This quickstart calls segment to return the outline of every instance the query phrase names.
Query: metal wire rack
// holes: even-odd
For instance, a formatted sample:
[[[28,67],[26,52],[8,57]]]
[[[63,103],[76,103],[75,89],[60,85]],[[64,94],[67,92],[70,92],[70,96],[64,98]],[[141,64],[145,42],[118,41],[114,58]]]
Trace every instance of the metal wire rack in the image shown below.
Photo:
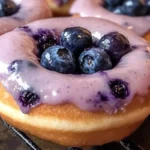
[[[43,150],[35,143],[24,133],[20,131],[13,127],[3,120],[1,119],[4,125],[15,134],[22,139],[25,144],[30,148],[28,149],[35,150]],[[119,142],[117,143],[125,149],[123,150],[145,150],[137,144],[131,141],[126,138],[127,139],[122,140]],[[102,146],[96,146],[91,149],[93,150],[104,150],[106,149]],[[66,149],[71,150],[82,150],[82,148],[73,147],[69,147]]]

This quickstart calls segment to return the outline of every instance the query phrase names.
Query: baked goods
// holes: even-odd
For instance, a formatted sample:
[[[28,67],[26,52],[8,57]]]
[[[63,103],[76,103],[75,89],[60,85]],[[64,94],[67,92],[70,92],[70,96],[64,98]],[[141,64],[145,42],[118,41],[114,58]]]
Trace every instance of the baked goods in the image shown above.
[[[54,16],[68,16],[69,15],[69,11],[70,7],[72,4],[74,0],[47,0],[48,3],[53,12]]]
[[[37,20],[48,18],[52,17],[52,13],[47,4],[44,0],[7,0],[1,0],[0,3],[0,4],[2,8],[0,10],[0,35],[10,31],[14,29],[15,28],[30,22]]]
[[[80,0],[76,0],[72,5],[70,11],[70,12],[73,16],[74,14],[83,17],[94,17],[106,19],[117,23],[122,26],[127,28],[133,31],[139,35],[143,37],[146,33],[148,37],[149,36],[150,26],[149,27],[150,19],[150,10],[149,1],[131,0],[117,0],[119,1],[111,0],[90,0],[86,1]]]
[[[126,30],[115,24],[105,20],[93,18],[75,18],[55,18],[47,20],[43,20],[35,22],[3,35],[0,38],[0,44],[3,51],[0,56],[0,68],[4,68],[0,72],[1,89],[0,98],[0,113],[1,117],[14,126],[22,130],[30,133],[44,139],[53,141],[60,144],[70,146],[76,146],[99,145],[124,138],[137,129],[150,113],[150,102],[149,98],[150,94],[149,87],[150,69],[150,45],[143,39],[131,32]],[[83,47],[88,48],[85,52]],[[72,69],[70,73],[68,67]],[[101,71],[97,71],[98,67]]]

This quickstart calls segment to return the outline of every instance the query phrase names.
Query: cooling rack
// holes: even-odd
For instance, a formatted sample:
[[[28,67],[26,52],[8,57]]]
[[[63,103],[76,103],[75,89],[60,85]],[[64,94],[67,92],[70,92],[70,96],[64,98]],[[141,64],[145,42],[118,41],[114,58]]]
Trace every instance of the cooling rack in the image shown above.
[[[24,143],[28,146],[30,150],[43,150],[33,141],[23,132],[22,132],[10,125],[8,123],[1,119],[4,125],[5,126],[15,134],[19,137],[20,137],[21,141],[22,139]],[[125,150],[145,150],[136,143],[126,138],[116,143],[118,144]],[[96,146],[94,147],[90,148],[93,150],[106,150],[105,146]],[[69,147],[65,149],[69,150],[82,150],[82,148],[74,147]]]

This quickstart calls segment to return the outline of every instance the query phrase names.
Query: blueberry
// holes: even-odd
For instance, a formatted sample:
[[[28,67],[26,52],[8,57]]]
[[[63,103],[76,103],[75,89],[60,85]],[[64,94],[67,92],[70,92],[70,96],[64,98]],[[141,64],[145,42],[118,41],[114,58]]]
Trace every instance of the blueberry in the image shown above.
[[[105,0],[106,4],[110,6],[114,6],[121,5],[123,2],[123,0]]]
[[[0,10],[0,17],[8,16],[12,15],[18,11],[19,7],[11,0],[0,0],[1,9]]]
[[[32,92],[28,90],[23,90],[25,91],[22,91],[20,95],[18,101],[19,99],[19,101],[23,107],[32,107],[36,105],[38,103],[39,103],[40,98],[39,97],[37,94]]]
[[[25,69],[29,67],[32,69],[37,67],[36,64],[33,63],[33,62],[26,60],[14,60],[10,65],[8,68],[8,71],[11,73],[16,73],[20,72],[24,67]]]
[[[92,39],[91,32],[84,28],[80,27],[69,27],[71,28],[67,28],[62,32],[60,41],[61,45],[62,45],[66,48],[72,51],[75,55],[79,55],[84,49],[92,46]]]
[[[117,80],[113,80],[109,82],[109,86],[111,90],[112,93],[115,97],[116,98],[124,99],[129,96],[128,83],[125,82],[119,79],[115,79]]]
[[[55,37],[48,29],[42,30],[44,29],[40,29],[37,31],[38,32],[34,34],[33,37],[37,42],[37,44],[39,51],[39,57],[44,51],[44,50],[53,45],[56,45],[58,43],[57,38],[58,37]]]
[[[141,16],[146,15],[147,11],[147,7],[143,4],[145,3],[143,3],[139,0],[125,0],[124,4],[123,2],[122,10],[123,14],[131,16]]]
[[[146,5],[149,7],[150,7],[150,0],[145,0]]]
[[[91,48],[89,49],[88,49],[82,52],[79,58],[79,65],[81,72],[87,74],[91,74],[101,70],[107,70],[112,68],[112,64],[110,58],[107,54],[106,52],[102,51],[98,48]]]
[[[120,60],[122,56],[129,52],[131,50],[130,48],[130,44],[127,38],[123,35],[117,32],[112,32],[110,33],[109,33],[105,35],[100,39],[99,44],[100,49],[102,49],[106,51],[108,53],[112,60],[115,65],[119,60]]]
[[[76,61],[73,53],[69,50],[63,47],[63,46],[56,45],[51,47],[50,47],[47,49],[45,51],[42,55],[41,60],[41,64],[43,67],[48,69],[49,70],[58,71],[56,72],[63,73],[74,73],[76,68]]]
[[[147,9],[147,14],[150,15],[150,0],[145,0],[146,5]]]
[[[15,60],[15,62],[14,60],[8,68],[8,71],[12,73],[17,72],[21,69],[22,61],[23,60]]]
[[[115,8],[111,6],[107,5],[106,7],[105,5],[105,8],[112,12],[113,12]]]

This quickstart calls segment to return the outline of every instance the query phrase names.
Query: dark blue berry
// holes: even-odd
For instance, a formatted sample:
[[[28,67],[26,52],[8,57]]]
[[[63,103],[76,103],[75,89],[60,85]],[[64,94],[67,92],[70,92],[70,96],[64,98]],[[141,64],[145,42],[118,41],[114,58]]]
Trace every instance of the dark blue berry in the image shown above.
[[[114,6],[121,5],[123,2],[123,0],[105,0],[106,4],[110,6]]]
[[[1,9],[0,10],[0,17],[8,16],[12,15],[18,11],[19,7],[20,6],[18,6],[11,0],[0,0]]]
[[[108,10],[113,12],[115,8],[111,6],[108,5],[104,7],[107,9],[108,9]]]
[[[150,7],[150,0],[145,0],[146,5],[149,7]]]
[[[84,28],[80,27],[69,27],[71,28],[67,28],[62,32],[60,41],[61,45],[62,45],[66,48],[72,51],[75,55],[79,55],[84,49],[92,46],[92,37],[91,32]]]
[[[111,90],[112,93],[115,97],[116,98],[124,99],[129,96],[128,83],[125,82],[119,79],[115,79],[117,80],[113,80],[109,82],[109,86]]]
[[[14,60],[8,68],[8,71],[12,73],[17,72],[21,69],[22,64],[22,60],[15,60],[15,62]]]
[[[41,60],[41,64],[43,67],[49,69],[47,70],[51,70],[61,73],[74,73],[76,68],[76,61],[73,53],[69,50],[63,47],[63,46],[56,45],[51,47],[50,47],[47,49],[45,51],[42,55]]]
[[[146,5],[139,0],[125,0],[122,6],[122,10],[123,14],[131,16],[142,16],[147,14],[147,9]]]
[[[28,67],[32,68],[32,69],[37,67],[33,62],[26,60],[16,60],[12,62],[8,68],[8,71],[11,73],[16,73],[20,71],[21,71],[21,69],[25,68],[26,69]]]
[[[38,32],[34,34],[33,37],[37,42],[37,44],[39,51],[39,57],[43,52],[44,50],[53,45],[56,45],[58,43],[57,38],[58,37],[55,37],[48,29],[42,30],[44,29],[40,29],[37,31]]]
[[[86,74],[90,74],[94,73],[98,71],[111,69],[112,68],[112,64],[110,58],[107,54],[106,52],[102,51],[98,48],[92,48],[88,49],[82,52],[79,58],[79,65],[81,72]]]
[[[131,50],[130,48],[130,44],[127,38],[123,35],[117,32],[112,32],[110,33],[105,35],[100,39],[99,44],[100,49],[102,49],[106,51],[108,53],[112,60],[115,65],[121,58],[121,57],[127,53]]]
[[[150,15],[150,0],[145,0],[146,5],[147,9],[147,15]]]
[[[21,92],[19,99],[18,99],[22,106],[25,107],[32,107],[36,105],[38,103],[39,103],[40,98],[39,97],[38,95],[28,90],[23,90],[25,91]]]

